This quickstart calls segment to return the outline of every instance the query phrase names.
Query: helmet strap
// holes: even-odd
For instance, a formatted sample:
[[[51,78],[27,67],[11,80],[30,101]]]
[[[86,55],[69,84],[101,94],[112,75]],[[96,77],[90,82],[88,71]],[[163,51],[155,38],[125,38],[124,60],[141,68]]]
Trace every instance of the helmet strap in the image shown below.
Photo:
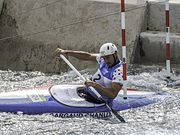
[[[120,62],[117,56],[115,58],[115,54],[113,54],[114,61],[114,65],[113,63],[112,67],[119,63]]]

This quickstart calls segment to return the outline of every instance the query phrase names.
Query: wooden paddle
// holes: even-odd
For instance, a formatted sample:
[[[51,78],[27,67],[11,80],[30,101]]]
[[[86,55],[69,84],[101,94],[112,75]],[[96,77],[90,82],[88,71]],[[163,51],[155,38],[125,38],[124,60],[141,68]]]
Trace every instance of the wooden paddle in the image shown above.
[[[93,93],[94,91],[94,95],[95,93],[97,97],[105,102],[105,104],[110,111],[113,116],[116,116],[114,117],[118,119],[118,121],[125,123],[125,122],[124,118],[117,113],[117,111],[116,111],[112,108],[103,100],[101,95],[92,87],[90,87],[92,91]],[[59,56],[69,65],[69,66],[83,81],[87,81],[86,80],[74,66],[62,55]]]

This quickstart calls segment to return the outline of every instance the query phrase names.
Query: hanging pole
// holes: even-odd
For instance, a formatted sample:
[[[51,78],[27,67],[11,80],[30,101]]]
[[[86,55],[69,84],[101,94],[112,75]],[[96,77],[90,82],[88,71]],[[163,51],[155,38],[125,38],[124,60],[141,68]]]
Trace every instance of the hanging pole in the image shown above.
[[[124,99],[127,99],[127,82],[126,67],[126,36],[125,21],[125,0],[121,0],[120,4],[121,2],[121,24],[122,40],[122,54],[123,70],[123,88],[124,86],[123,90],[123,93]]]
[[[170,19],[169,4],[169,0],[166,0],[165,3],[165,11],[166,25],[166,66],[167,74],[167,78],[170,78],[170,73],[171,75],[170,71],[171,73],[170,69],[171,71],[170,64]]]

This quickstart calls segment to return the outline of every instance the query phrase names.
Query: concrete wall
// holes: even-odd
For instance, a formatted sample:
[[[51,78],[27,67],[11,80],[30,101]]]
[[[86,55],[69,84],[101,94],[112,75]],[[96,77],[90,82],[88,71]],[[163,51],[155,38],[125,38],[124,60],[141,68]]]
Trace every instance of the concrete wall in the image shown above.
[[[152,63],[150,64],[155,64],[159,63],[159,64],[167,62],[166,61],[166,56],[165,51],[166,53],[165,33],[166,28],[165,25],[165,13],[164,9],[165,9],[165,2],[159,3],[150,2],[148,6],[147,7],[147,29],[145,32],[141,33],[137,47],[135,50],[136,53],[134,61],[136,63],[147,64]],[[179,19],[180,11],[180,3],[170,3],[170,28],[171,34],[170,38],[171,50],[171,64],[180,64],[180,33],[180,17]]]
[[[149,32],[144,32],[140,34],[140,39],[139,46],[138,46],[140,51],[138,57],[136,57],[136,62],[141,63],[154,63],[152,64],[159,63],[165,63],[166,61],[166,50],[165,37],[165,33],[161,32],[153,31],[147,31]],[[180,52],[180,36],[179,34],[171,33],[171,37],[170,35],[171,40],[170,45],[171,43],[171,64],[180,64],[180,55],[179,50]]]
[[[2,10],[4,0],[0,0],[0,15]]]
[[[150,2],[149,7],[148,24],[148,30],[153,31],[163,31],[165,32],[165,3],[163,3],[155,4],[154,2]],[[171,32],[178,33],[180,33],[180,3],[170,3],[170,26]]]
[[[25,70],[40,70],[44,72],[58,72],[67,69],[67,65],[64,62],[53,59],[52,54],[56,47],[60,47],[65,49],[82,50],[97,53],[101,45],[106,42],[112,42],[118,45],[121,54],[120,46],[121,42],[120,18],[119,7],[119,3],[91,1],[83,0],[62,0],[53,4],[49,4],[54,1],[28,0],[4,0],[4,8],[0,20],[0,69]],[[132,59],[134,55],[134,50],[139,34],[144,27],[144,21],[145,7],[132,10],[126,13],[127,40],[128,60]],[[90,66],[94,66],[92,63],[75,60],[71,58],[70,60],[73,61],[73,64],[80,69],[86,68]],[[37,7],[48,5],[47,7],[41,8]],[[127,5],[127,7],[133,6],[135,5]],[[37,10],[30,11],[35,8]],[[20,35],[17,39],[16,35]],[[14,36],[14,38],[6,38]]]

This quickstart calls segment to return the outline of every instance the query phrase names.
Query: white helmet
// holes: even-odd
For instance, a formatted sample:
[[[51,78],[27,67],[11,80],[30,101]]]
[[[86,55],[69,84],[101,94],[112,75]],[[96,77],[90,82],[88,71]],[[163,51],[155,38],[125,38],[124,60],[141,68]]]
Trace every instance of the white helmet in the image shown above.
[[[100,53],[100,57],[109,55],[113,54],[118,51],[116,46],[112,43],[106,43],[102,45],[99,52]]]

